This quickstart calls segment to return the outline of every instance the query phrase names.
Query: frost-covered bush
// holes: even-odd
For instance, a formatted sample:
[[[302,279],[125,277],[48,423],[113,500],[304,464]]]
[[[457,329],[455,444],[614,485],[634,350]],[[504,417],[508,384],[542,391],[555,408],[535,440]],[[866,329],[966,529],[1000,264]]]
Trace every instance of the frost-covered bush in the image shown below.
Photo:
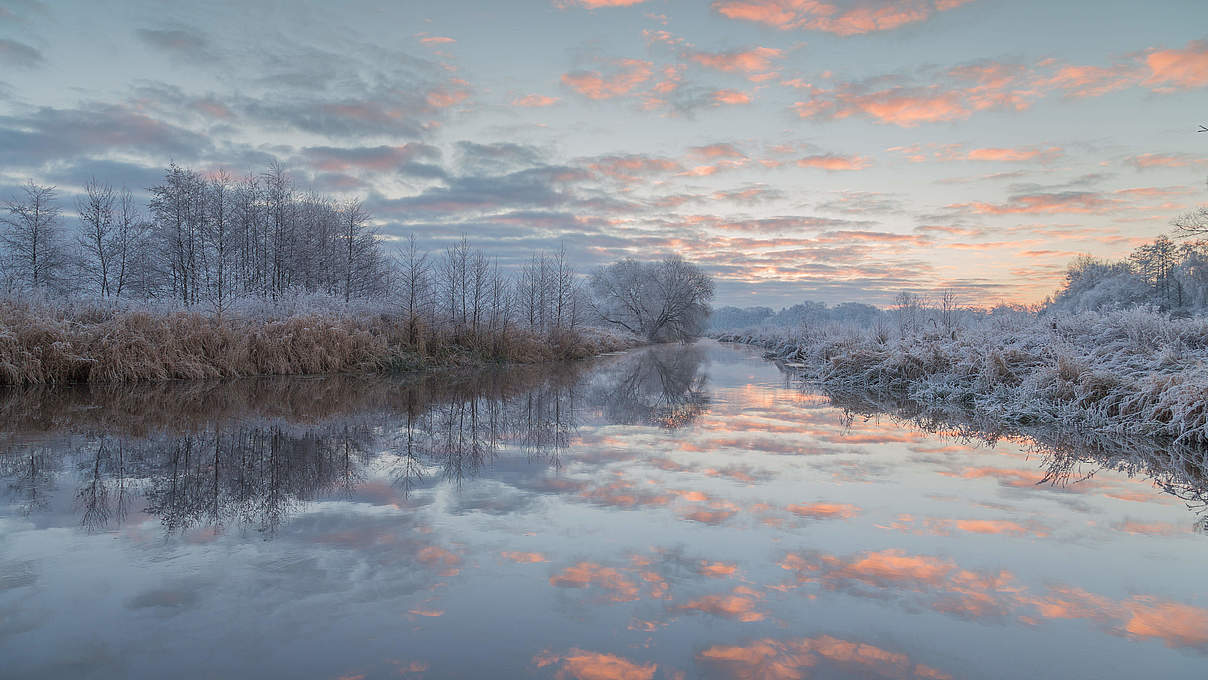
[[[1208,318],[1180,319],[1142,307],[1125,310],[1071,314],[990,314],[949,333],[924,328],[916,332],[880,334],[867,328],[816,325],[793,331],[766,328],[718,335],[720,340],[760,345],[819,385],[846,390],[884,391],[919,402],[949,404],[1020,424],[1053,424],[1096,431],[1167,438],[1198,446],[1208,445]]]

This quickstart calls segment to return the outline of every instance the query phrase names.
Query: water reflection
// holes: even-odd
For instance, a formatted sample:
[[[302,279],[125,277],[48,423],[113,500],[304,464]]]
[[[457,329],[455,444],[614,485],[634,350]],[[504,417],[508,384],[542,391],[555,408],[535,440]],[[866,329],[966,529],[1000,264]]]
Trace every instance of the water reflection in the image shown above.
[[[1015,486],[1052,486],[1072,488],[1095,486],[1095,475],[1101,471],[1113,471],[1150,480],[1168,494],[1185,502],[1197,515],[1194,526],[1200,531],[1208,531],[1208,452],[1173,442],[1134,437],[1122,434],[1108,435],[1074,429],[1032,426],[976,417],[970,412],[957,408],[922,404],[872,393],[827,392],[831,402],[844,410],[844,418],[850,424],[857,418],[874,419],[887,415],[899,422],[908,424],[926,433],[961,443],[993,447],[1005,441],[1020,444],[1041,460],[1034,474],[1015,470],[967,469],[962,473],[965,477],[996,476]]]
[[[384,467],[404,499],[416,487],[475,476],[503,452],[536,464],[559,467],[561,454],[575,441],[585,409],[611,423],[678,429],[708,410],[709,399],[701,349],[675,345],[589,362],[374,378],[339,376],[301,379],[273,378],[209,384],[165,383],[147,386],[82,386],[68,391],[39,388],[0,395],[0,478],[5,479],[9,500],[25,515],[44,509],[57,483],[76,483],[75,506],[85,527],[96,530],[123,523],[135,498],[141,499],[143,512],[158,516],[167,530],[238,524],[273,532],[302,502],[330,495],[348,495],[365,481],[370,466]]]
[[[13,678],[302,677],[326,678],[456,677],[621,678],[837,678],[1196,677],[1208,652],[1208,597],[1200,586],[1208,541],[1192,532],[1187,504],[1203,497],[1195,464],[1161,449],[986,427],[860,398],[802,392],[755,352],[706,343],[693,347],[656,347],[586,363],[369,379],[341,377],[0,393],[0,675]]]

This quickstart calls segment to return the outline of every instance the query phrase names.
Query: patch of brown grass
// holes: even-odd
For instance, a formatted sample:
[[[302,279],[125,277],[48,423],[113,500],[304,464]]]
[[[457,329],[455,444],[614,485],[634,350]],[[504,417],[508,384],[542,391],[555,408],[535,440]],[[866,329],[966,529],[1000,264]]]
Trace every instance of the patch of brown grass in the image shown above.
[[[533,363],[585,357],[635,345],[631,338],[589,331],[566,331],[547,337],[511,328],[472,332],[457,328],[432,328],[421,321],[396,315],[310,312],[273,319],[211,315],[187,310],[160,313],[87,306],[82,308],[0,301],[0,384],[57,384],[79,382],[121,382],[227,378],[270,375],[310,375],[473,365],[495,362]]]

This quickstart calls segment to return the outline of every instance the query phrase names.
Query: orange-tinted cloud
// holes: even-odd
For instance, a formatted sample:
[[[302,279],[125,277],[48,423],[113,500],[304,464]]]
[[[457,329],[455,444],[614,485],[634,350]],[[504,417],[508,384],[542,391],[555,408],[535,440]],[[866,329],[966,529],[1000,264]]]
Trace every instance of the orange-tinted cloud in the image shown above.
[[[728,577],[736,573],[737,565],[733,563],[717,562],[702,561],[698,568],[699,573],[712,578]]]
[[[860,510],[857,506],[839,503],[814,503],[812,504],[801,504],[789,505],[786,509],[797,516],[812,519],[848,519],[858,514]]]
[[[1060,67],[1054,74],[1036,80],[1035,87],[1040,90],[1059,90],[1067,96],[1079,98],[1088,97],[1097,97],[1129,87],[1136,83],[1135,71],[1128,65],[1120,65],[1109,67],[1102,67],[1086,65],[1068,65]]]
[[[535,108],[552,106],[560,101],[558,97],[553,97],[536,94],[530,94],[523,96],[514,98],[511,102],[512,106],[531,108]]]
[[[599,157],[589,162],[588,167],[594,172],[612,179],[627,182],[632,182],[647,177],[675,172],[681,169],[679,163],[670,159],[634,154]]]
[[[966,209],[978,214],[1002,215],[1007,214],[1040,214],[1063,213],[1096,214],[1102,213],[1115,209],[1119,206],[1119,200],[1108,198],[1099,193],[1070,191],[1068,192],[1025,194],[1010,197],[1007,203],[995,204],[976,202],[947,206],[953,209]]]
[[[822,31],[846,36],[893,29],[925,20],[936,12],[950,10],[973,0],[889,0],[885,2],[861,2],[844,7],[822,0],[718,0],[713,7],[721,14],[729,18],[760,23],[783,30],[796,29]]]
[[[1208,610],[1174,602],[1162,601],[1150,596],[1137,596],[1122,604],[1128,615],[1121,629],[1130,635],[1161,639],[1168,647],[1208,647]]]
[[[1190,527],[1177,525],[1165,522],[1143,522],[1132,520],[1125,520],[1111,525],[1115,529],[1127,533],[1138,535],[1161,536],[1168,536],[1191,533]]]
[[[427,93],[426,98],[428,105],[436,109],[448,108],[457,105],[469,97],[468,83],[460,79],[453,79],[449,84],[433,89]]]
[[[899,515],[895,521],[889,525],[880,527],[919,534],[948,535],[955,531],[980,534],[1016,536],[1033,535],[1039,537],[1049,536],[1049,529],[1033,523],[1023,524],[1010,520],[952,519],[923,518],[918,522],[910,515]]]
[[[684,610],[693,610],[725,618],[729,618],[744,622],[752,622],[764,620],[765,616],[762,612],[757,611],[756,607],[761,596],[756,592],[748,588],[740,586],[727,595],[711,595],[698,598],[680,606]]]
[[[730,105],[747,104],[751,102],[751,96],[738,90],[726,89],[714,91],[712,97],[716,103]]]
[[[441,576],[451,576],[459,573],[458,566],[462,560],[458,555],[438,546],[427,546],[418,551],[417,558],[419,562],[439,570]]]
[[[1144,170],[1158,168],[1179,168],[1208,163],[1208,159],[1201,158],[1185,154],[1144,153],[1127,158],[1124,162],[1139,170]]]
[[[556,654],[546,651],[534,657],[532,663],[540,668],[557,664],[556,680],[652,680],[657,670],[657,664],[638,664],[617,655],[587,651],[577,648],[573,648],[562,654]]]
[[[715,144],[693,147],[689,150],[690,154],[694,156],[709,159],[745,159],[747,155],[731,144],[725,143],[715,143]]]
[[[779,49],[763,47],[756,47],[748,49],[724,52],[693,52],[690,56],[691,60],[705,67],[725,72],[741,73],[754,80],[765,80],[775,75],[771,72],[774,67],[773,62],[783,56],[783,51]]]
[[[594,586],[607,592],[608,599],[615,602],[624,602],[637,600],[639,596],[639,589],[636,583],[614,568],[585,561],[565,568],[549,579],[550,584],[557,587],[584,588]]]
[[[964,157],[969,160],[1008,162],[1019,162],[1039,160],[1051,160],[1062,154],[1061,147],[1049,147],[1044,149],[1028,148],[1010,148],[992,147],[990,148],[979,148],[970,150]]]
[[[937,86],[909,88],[905,87],[892,87],[887,89],[867,91],[851,86],[841,85],[838,89],[827,91],[817,91],[810,100],[794,103],[793,110],[802,118],[844,119],[856,115],[865,115],[879,122],[906,127],[912,127],[922,123],[950,121],[968,118],[974,110],[959,92],[941,89]]]
[[[1160,91],[1179,89],[1187,89],[1208,86],[1208,41],[1192,41],[1185,49],[1154,50],[1145,57],[1145,63],[1150,71],[1145,83]]]
[[[500,553],[502,558],[518,563],[540,563],[549,561],[544,554],[535,552],[525,552],[505,551]]]
[[[611,73],[603,73],[596,71],[580,71],[564,74],[561,79],[564,84],[587,98],[595,100],[604,100],[629,94],[652,77],[653,71],[652,62],[635,59],[624,59],[616,62],[616,67]]]
[[[824,665],[832,665],[843,675],[855,673],[862,677],[871,675],[898,680],[921,678],[936,680],[951,680],[952,676],[930,666],[913,662],[908,655],[894,652],[871,645],[823,635],[818,637],[793,640],[760,639],[744,645],[716,645],[705,649],[697,655],[700,660],[723,672],[725,677],[737,680],[803,680]]]
[[[863,170],[871,165],[871,160],[866,157],[836,154],[832,153],[808,156],[800,159],[796,162],[799,167],[817,168],[832,171]]]

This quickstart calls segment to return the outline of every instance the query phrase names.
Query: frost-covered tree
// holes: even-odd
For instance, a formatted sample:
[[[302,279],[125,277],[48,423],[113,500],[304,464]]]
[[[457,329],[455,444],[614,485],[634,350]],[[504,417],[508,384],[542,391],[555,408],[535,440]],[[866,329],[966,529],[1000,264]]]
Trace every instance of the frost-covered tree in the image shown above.
[[[59,220],[60,209],[56,204],[56,187],[44,186],[30,181],[22,189],[22,193],[6,203],[7,214],[0,217],[0,242],[7,252],[7,278],[17,286],[27,286],[36,289],[55,289],[59,284],[69,260]]]
[[[80,249],[79,268],[84,278],[90,281],[101,297],[109,297],[111,293],[111,270],[116,242],[115,196],[111,186],[99,183],[94,177],[86,184],[84,196],[77,199],[76,206],[80,224],[77,240]]]
[[[601,321],[623,328],[651,341],[690,341],[703,334],[710,311],[709,303],[715,293],[712,279],[697,266],[673,254],[659,262],[643,262],[627,259],[599,269],[591,277],[592,306]]]

